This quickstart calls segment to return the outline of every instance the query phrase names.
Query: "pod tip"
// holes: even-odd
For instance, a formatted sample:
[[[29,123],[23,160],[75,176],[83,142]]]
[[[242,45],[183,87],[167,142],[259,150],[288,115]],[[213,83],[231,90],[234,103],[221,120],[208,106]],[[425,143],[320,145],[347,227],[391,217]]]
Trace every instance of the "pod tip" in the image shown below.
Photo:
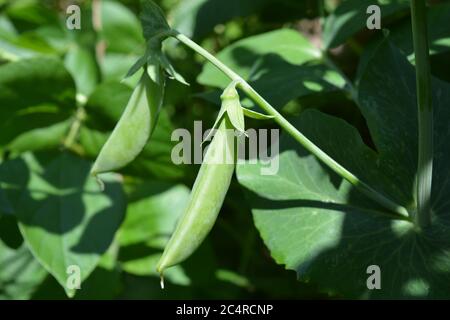
[[[160,285],[162,290],[164,290],[164,277],[162,273],[160,275]]]
[[[104,183],[96,173],[91,172],[91,175],[95,178],[97,183],[99,187],[101,192],[103,192],[105,189],[105,185]]]

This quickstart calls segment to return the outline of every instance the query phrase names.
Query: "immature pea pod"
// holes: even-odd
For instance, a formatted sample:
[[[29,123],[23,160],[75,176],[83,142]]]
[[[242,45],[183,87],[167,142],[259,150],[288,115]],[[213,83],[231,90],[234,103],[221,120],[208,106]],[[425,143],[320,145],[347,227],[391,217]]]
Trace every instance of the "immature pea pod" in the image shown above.
[[[145,70],[132,95],[122,115],[113,131],[105,144],[102,148],[91,170],[91,175],[96,175],[100,173],[112,171],[122,168],[135,159],[145,146],[156,124],[157,118],[162,105],[164,93],[165,78],[158,72],[158,78],[155,82]]]
[[[227,89],[222,97],[222,107],[218,117],[219,122],[216,132],[209,146],[193,187],[187,207],[166,247],[162,256],[157,266],[157,270],[162,276],[165,269],[183,261],[191,255],[200,245],[206,237],[212,228],[216,220],[231,182],[235,166],[236,157],[235,148],[235,127],[230,119],[227,111],[235,107],[230,104],[239,104],[239,99],[236,91],[231,92]],[[234,93],[237,95],[233,97]]]

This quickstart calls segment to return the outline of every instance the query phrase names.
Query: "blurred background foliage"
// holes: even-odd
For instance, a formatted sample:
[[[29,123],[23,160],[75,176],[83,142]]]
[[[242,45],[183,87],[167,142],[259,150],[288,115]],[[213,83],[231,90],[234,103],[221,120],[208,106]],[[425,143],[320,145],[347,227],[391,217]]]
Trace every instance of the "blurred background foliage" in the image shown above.
[[[138,78],[123,79],[127,71],[146,49],[139,20],[139,0],[70,1],[62,0],[0,0],[0,187],[0,299],[67,299],[62,285],[67,264],[81,262],[89,271],[75,299],[260,298],[331,298],[336,296],[319,290],[312,284],[297,282],[295,272],[286,270],[274,262],[254,226],[250,209],[239,184],[234,181],[216,225],[205,243],[189,260],[167,272],[165,291],[160,289],[155,264],[185,204],[197,171],[197,166],[176,166],[171,161],[171,133],[176,128],[186,128],[192,132],[194,120],[202,120],[204,129],[212,125],[218,110],[218,97],[226,82],[220,74],[198,56],[171,40],[166,41],[165,48],[171,60],[191,86],[169,81],[162,115],[150,142],[141,155],[118,175],[111,175],[109,193],[102,195],[86,177],[89,167],[123,110]],[[366,124],[352,97],[354,92],[349,83],[357,83],[372,51],[383,36],[382,32],[366,30],[366,8],[373,0],[326,0],[323,7],[317,0],[163,0],[157,2],[165,11],[171,25],[213,52],[255,86],[258,91],[287,116],[295,117],[309,107],[344,119],[357,128],[368,145],[373,145]],[[447,1],[429,1],[438,7],[431,11],[430,27],[433,75],[450,83],[450,36],[448,20],[450,9]],[[383,27],[388,28],[395,44],[413,60],[408,1],[382,1]],[[68,30],[65,26],[68,4],[78,4],[81,8],[81,30]],[[320,50],[327,50],[327,59],[321,59]],[[260,123],[249,121],[249,127],[258,127]],[[65,255],[65,261],[54,261]]]

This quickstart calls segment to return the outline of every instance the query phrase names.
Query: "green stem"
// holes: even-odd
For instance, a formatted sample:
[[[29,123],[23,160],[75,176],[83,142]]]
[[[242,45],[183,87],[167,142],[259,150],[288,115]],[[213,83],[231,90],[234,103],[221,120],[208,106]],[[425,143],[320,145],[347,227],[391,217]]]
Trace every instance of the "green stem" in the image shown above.
[[[64,148],[68,149],[72,148],[72,147],[76,140],[83,121],[84,121],[85,115],[85,111],[83,107],[79,106],[76,112],[75,116],[68,133],[63,143]]]
[[[208,60],[233,81],[237,81],[241,90],[243,91],[263,109],[269,114],[273,116],[275,121],[289,134],[305,148],[340,176],[349,182],[367,196],[381,205],[385,208],[402,216],[407,217],[408,213],[406,209],[387,198],[362,181],[338,163],[323,151],[299,131],[289,122],[273,107],[249,85],[246,81],[211,54],[186,36],[180,33],[174,32],[173,36],[181,42]]]
[[[411,5],[412,27],[416,68],[416,78],[418,113],[418,130],[419,132],[417,186],[416,192],[417,202],[417,210],[415,222],[420,227],[425,227],[431,222],[431,197],[432,181],[433,159],[433,112],[432,101],[431,78],[429,58],[429,52],[427,30],[427,20],[426,16],[427,12],[426,7],[425,0],[412,0]]]

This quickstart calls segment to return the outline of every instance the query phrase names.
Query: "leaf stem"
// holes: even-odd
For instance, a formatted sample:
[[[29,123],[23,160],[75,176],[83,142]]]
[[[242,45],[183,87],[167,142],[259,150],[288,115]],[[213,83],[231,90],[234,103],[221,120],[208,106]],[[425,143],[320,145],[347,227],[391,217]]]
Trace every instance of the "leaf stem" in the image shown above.
[[[211,54],[186,36],[174,31],[173,36],[181,42],[202,56],[214,65],[233,81],[237,81],[239,88],[243,91],[264,110],[273,117],[276,122],[289,134],[306,149],[314,155],[325,164],[340,176],[349,182],[364,194],[390,211],[405,217],[409,216],[407,210],[403,207],[384,196],[362,181],[357,177],[338,163],[332,158],[317,146],[299,131],[288,121],[242,78]]]
[[[411,6],[412,28],[415,55],[416,71],[417,102],[418,104],[418,129],[419,133],[418,154],[418,164],[416,198],[417,196],[417,211],[415,219],[415,223],[420,227],[425,227],[430,224],[431,218],[431,194],[432,182],[433,160],[433,113],[432,100],[431,79],[427,30],[427,20],[426,16],[427,12],[426,7],[425,0],[411,0]]]
[[[85,111],[83,107],[84,106],[79,106],[76,111],[73,122],[72,123],[68,133],[63,143],[64,148],[69,149],[71,149],[76,140],[83,121],[84,121],[85,117]]]

